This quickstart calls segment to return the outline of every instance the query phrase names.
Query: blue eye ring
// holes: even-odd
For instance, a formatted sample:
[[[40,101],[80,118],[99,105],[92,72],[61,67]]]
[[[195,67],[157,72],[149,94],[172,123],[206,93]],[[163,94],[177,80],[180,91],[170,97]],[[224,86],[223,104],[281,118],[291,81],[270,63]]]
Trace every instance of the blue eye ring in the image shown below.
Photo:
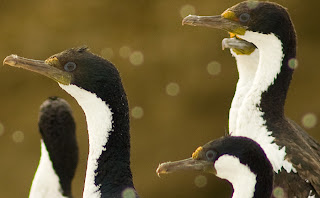
[[[76,63],[72,62],[67,62],[64,66],[65,71],[70,72],[74,71],[75,70],[77,66]]]
[[[217,154],[214,150],[209,150],[206,152],[206,156],[207,160],[212,161],[216,158]]]
[[[242,23],[248,22],[250,18],[250,14],[246,13],[242,13],[239,18],[240,22],[244,22]]]

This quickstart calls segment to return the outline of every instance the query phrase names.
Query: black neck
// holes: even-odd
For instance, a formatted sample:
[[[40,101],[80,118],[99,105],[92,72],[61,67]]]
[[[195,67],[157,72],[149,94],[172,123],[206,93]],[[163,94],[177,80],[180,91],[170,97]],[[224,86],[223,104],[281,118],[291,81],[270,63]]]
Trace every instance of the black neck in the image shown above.
[[[265,119],[271,121],[269,122],[273,122],[284,117],[284,110],[285,102],[294,69],[289,66],[289,60],[294,61],[296,57],[296,39],[293,27],[292,28],[291,34],[286,35],[279,37],[282,42],[283,51],[284,57],[281,63],[281,68],[280,72],[276,77],[273,83],[269,87],[261,96],[261,102],[260,106],[262,111],[266,114],[264,114]]]
[[[98,167],[96,171],[97,175],[95,178],[95,185],[101,185],[100,189],[102,197],[122,197],[122,193],[124,189],[130,188],[134,188],[130,166],[130,136],[129,115],[129,111],[127,98],[124,89],[120,83],[118,92],[109,93],[106,95],[103,94],[107,92],[102,93],[102,95],[97,95],[108,104],[111,109],[113,118],[112,130],[109,135],[107,144],[105,146],[106,150],[102,152],[102,153],[98,160]]]
[[[252,173],[256,175],[256,182],[255,186],[253,190],[255,198],[270,198],[271,196],[273,185],[273,169],[271,164],[263,150],[258,143],[249,138],[238,136],[227,136],[208,144],[211,147],[215,148],[220,155],[225,154],[229,155],[234,156],[239,159],[241,164],[245,165],[249,168]],[[240,189],[234,189],[242,192],[238,194],[244,194],[243,192],[247,190],[248,189],[242,188],[241,189],[237,186]],[[239,172],[241,175],[238,179],[242,176],[245,178],[247,178],[247,175],[242,175],[245,173]],[[240,182],[246,182],[245,179]]]
[[[238,156],[242,164],[247,164],[250,169],[256,176],[256,183],[254,191],[254,198],[270,198],[272,193],[273,188],[273,184],[274,172],[271,164],[266,155],[260,146],[255,142],[250,139],[247,139],[251,141],[238,141],[237,144],[238,150],[235,152],[239,152]],[[242,137],[235,137],[244,140],[247,138]]]
[[[274,172],[272,166],[264,152],[260,149],[255,148],[248,144],[248,147],[253,147],[250,149],[255,149],[255,153],[247,153],[246,156],[246,161],[242,161],[248,165],[250,169],[256,176],[256,182],[254,194],[254,198],[270,198],[273,190],[273,186]]]
[[[74,176],[78,160],[78,150],[77,143],[75,135],[75,125],[74,121],[70,112],[66,110],[62,107],[58,108],[54,111],[47,111],[41,114],[39,121],[39,130],[41,134],[46,147],[55,172],[58,175],[60,184],[62,189],[62,194],[68,197],[72,197],[71,190],[71,183]]]
[[[256,179],[257,181],[255,188],[254,198],[270,198],[273,190],[273,175],[270,175],[274,173],[273,172],[272,170],[270,171],[261,172],[259,175],[258,174]]]

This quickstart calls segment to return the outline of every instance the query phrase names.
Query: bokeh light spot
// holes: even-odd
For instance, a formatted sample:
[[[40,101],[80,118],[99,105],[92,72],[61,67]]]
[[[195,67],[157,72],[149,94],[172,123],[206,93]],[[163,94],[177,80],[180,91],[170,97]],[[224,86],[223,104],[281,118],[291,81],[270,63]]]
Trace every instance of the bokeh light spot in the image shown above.
[[[166,87],[166,93],[171,96],[176,96],[178,95],[180,91],[180,86],[176,83],[173,82],[169,83]]]
[[[16,131],[12,134],[12,138],[15,143],[20,143],[24,141],[24,133],[21,131]]]
[[[144,57],[143,53],[139,51],[137,51],[133,52],[130,56],[129,59],[132,64],[138,66],[136,65],[141,65],[144,61]]]
[[[183,18],[189,15],[194,15],[195,13],[195,7],[189,4],[185,4],[187,5],[183,5],[180,10],[180,16]]]
[[[113,57],[114,56],[114,52],[113,52],[112,48],[105,48],[101,50],[101,56],[104,58],[109,59]]]
[[[132,188],[126,188],[122,193],[122,198],[136,198],[136,194],[134,189]]]
[[[273,190],[273,196],[276,198],[283,198],[284,196],[284,190],[280,187],[275,187]]]
[[[199,188],[205,187],[207,184],[207,179],[206,177],[202,175],[197,175],[199,176],[196,176],[194,181],[195,185]]]
[[[309,113],[305,114],[302,118],[302,123],[305,128],[311,128],[315,127],[315,126],[317,123],[317,116],[313,113]]]
[[[291,58],[288,62],[288,66],[292,69],[296,69],[298,67],[298,63],[297,59],[293,58]]]
[[[136,119],[139,119],[143,117],[144,113],[143,108],[138,106],[137,106],[133,107],[133,108],[131,112],[132,117]]]
[[[126,46],[122,46],[119,50],[119,55],[123,58],[128,58],[132,52],[133,51],[129,48],[131,47]]]
[[[0,121],[0,136],[4,134],[4,126]]]
[[[211,61],[207,66],[207,70],[210,75],[218,75],[221,71],[221,64],[219,62],[215,61]]]

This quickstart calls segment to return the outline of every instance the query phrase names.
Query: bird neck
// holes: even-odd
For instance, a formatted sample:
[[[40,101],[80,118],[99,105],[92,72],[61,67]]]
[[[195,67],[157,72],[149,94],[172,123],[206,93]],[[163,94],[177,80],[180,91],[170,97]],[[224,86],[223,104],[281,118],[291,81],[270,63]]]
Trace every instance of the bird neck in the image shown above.
[[[72,197],[71,189],[71,184],[74,176],[78,161],[78,148],[76,139],[75,134],[75,125],[70,108],[67,104],[63,104],[62,100],[58,100],[49,99],[41,105],[40,110],[38,126],[39,126],[39,131],[42,137],[41,149],[42,151],[41,158],[40,162],[44,162],[41,160],[49,158],[55,173],[58,176],[61,187],[61,193],[65,196]]]
[[[286,158],[285,160],[286,152],[285,147],[281,147],[275,143],[275,135],[276,131],[269,127],[275,123],[278,123],[284,121],[284,106],[286,95],[292,75],[292,70],[287,65],[288,60],[293,56],[292,52],[288,53],[287,45],[283,44],[280,39],[273,34],[264,35],[264,34],[253,32],[247,32],[242,38],[255,44],[259,50],[259,63],[253,83],[240,108],[239,113],[240,117],[238,118],[237,123],[236,132],[231,135],[235,135],[248,137],[258,142],[263,149],[271,163],[275,172],[278,172],[282,167],[288,172],[295,170],[290,162]]]
[[[42,139],[41,141],[41,155],[38,167],[33,180],[30,191],[29,196],[29,198],[51,197],[64,198],[63,193],[63,189],[59,181],[59,178],[54,169],[48,152],[46,146],[43,141]]]
[[[296,53],[295,48],[295,37],[284,41],[280,40],[275,34],[263,34],[249,31],[243,37],[256,45],[259,50],[259,63],[255,78],[249,94],[249,100],[253,101],[256,105],[260,107],[262,112],[264,112],[266,117],[272,117],[275,119],[281,119],[284,115],[284,108],[286,97],[292,77],[293,69],[289,67],[290,60],[295,60]]]
[[[272,175],[268,174],[268,173],[272,172],[270,167],[265,170],[261,170],[265,173],[254,173],[249,167],[249,166],[244,164],[240,162],[239,158],[234,156],[226,154],[218,158],[214,165],[217,172],[217,176],[223,179],[227,180],[232,184],[234,192],[232,198],[270,198],[272,191],[273,179]]]
[[[257,70],[259,62],[259,51],[260,50],[256,49],[250,54],[249,55],[245,54],[241,55],[237,55],[231,48],[230,50],[231,54],[235,57],[237,65],[238,75],[239,73],[239,79],[237,84],[242,83],[240,84],[252,83],[254,79],[255,74]]]
[[[214,166],[217,172],[217,176],[223,179],[227,180],[232,184],[234,192],[232,197],[235,198],[252,198],[254,194],[255,188],[256,183],[257,183],[256,179],[256,175],[250,171],[249,167],[240,163],[239,159],[231,155],[224,155],[220,157],[219,157],[217,161],[215,162]]]
[[[237,83],[236,90],[232,101],[230,110],[229,115],[229,132],[231,133],[235,131],[236,129],[236,123],[238,115],[238,111],[242,104],[243,100],[250,89],[254,79],[255,73],[257,69],[259,61],[259,53],[258,49],[257,49],[249,55],[239,55],[235,54],[231,48],[230,50],[231,54],[235,57],[237,65],[237,67],[239,75],[239,79]]]
[[[102,98],[91,92],[78,87],[74,85],[59,85],[65,90],[74,97],[82,108],[85,114],[87,122],[89,141],[89,150],[86,175],[83,197],[120,197],[124,190],[129,189],[134,189],[132,180],[132,176],[130,166],[130,141],[129,126],[128,103],[124,91],[119,94],[119,96],[113,95],[113,99]]]

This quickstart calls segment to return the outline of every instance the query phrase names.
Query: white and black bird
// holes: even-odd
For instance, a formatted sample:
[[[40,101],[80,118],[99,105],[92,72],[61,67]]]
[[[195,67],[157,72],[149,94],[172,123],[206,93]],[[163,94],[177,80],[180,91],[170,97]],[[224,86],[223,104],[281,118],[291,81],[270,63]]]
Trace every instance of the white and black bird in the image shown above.
[[[173,162],[161,163],[156,171],[158,175],[170,173],[183,170],[191,170],[202,171],[215,174],[217,177],[228,180],[232,184],[234,192],[232,198],[270,198],[273,188],[273,169],[262,148],[254,141],[245,137],[226,136],[219,139],[211,141],[197,149],[192,155],[192,157],[187,159]]]
[[[134,187],[130,165],[130,140],[129,109],[126,94],[118,71],[112,63],[92,53],[85,47],[69,49],[52,56],[45,61],[41,61],[24,58],[12,55],[5,58],[4,63],[15,67],[19,67],[39,73],[48,77],[58,82],[59,86],[75,98],[84,111],[87,123],[89,140],[89,150],[84,190],[83,197],[89,198],[106,197],[119,198],[125,196],[138,197]]]
[[[38,124],[40,133],[42,138],[41,141],[41,155],[38,167],[33,180],[29,196],[31,198],[38,198],[49,197],[55,198],[72,197],[71,184],[74,176],[78,161],[78,148],[75,131],[75,124],[69,104],[63,99],[55,97],[49,97],[40,107],[39,120]]]
[[[214,16],[197,16],[191,15],[183,19],[184,24],[196,26],[203,26],[221,29],[230,32],[240,38],[255,45],[259,51],[259,64],[251,87],[242,103],[238,111],[238,116],[235,129],[231,135],[249,137],[258,143],[263,149],[271,163],[275,172],[275,187],[280,187],[286,197],[319,197],[320,193],[320,146],[318,142],[311,137],[300,127],[292,121],[285,117],[284,112],[284,107],[287,93],[294,69],[296,61],[296,35],[294,27],[286,8],[274,3],[269,2],[245,1],[234,6],[228,9],[220,15]]]

